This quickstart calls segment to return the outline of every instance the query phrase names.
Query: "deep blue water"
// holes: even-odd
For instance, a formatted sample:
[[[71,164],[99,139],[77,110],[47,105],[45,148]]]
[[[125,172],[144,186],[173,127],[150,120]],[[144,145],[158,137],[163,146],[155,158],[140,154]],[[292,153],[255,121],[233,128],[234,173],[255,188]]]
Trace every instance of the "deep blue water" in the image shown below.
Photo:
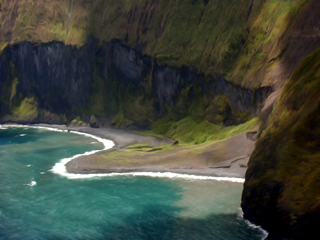
[[[54,165],[62,159],[88,151],[102,149],[103,145],[94,139],[71,133],[54,132],[41,129],[23,128],[0,129],[0,239],[149,239],[221,239],[225,240],[242,239],[259,239],[263,238],[263,233],[248,226],[242,219],[236,216],[239,210],[242,183],[159,178],[122,176],[84,179],[69,179],[54,173],[50,171]]]

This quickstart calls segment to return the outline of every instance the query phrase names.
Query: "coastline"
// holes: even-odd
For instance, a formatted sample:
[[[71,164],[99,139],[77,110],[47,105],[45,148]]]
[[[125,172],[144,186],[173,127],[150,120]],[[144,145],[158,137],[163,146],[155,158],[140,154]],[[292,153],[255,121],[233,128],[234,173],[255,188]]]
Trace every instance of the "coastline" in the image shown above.
[[[131,176],[141,176],[167,178],[181,178],[189,180],[204,180],[225,181],[237,183],[243,183],[246,169],[244,166],[246,159],[236,159],[226,161],[218,162],[214,168],[196,168],[192,169],[184,168],[179,169],[171,168],[166,168],[162,166],[144,166],[139,168],[121,169],[122,168],[105,170],[97,169],[90,174],[86,172],[72,173],[67,172],[64,176],[70,179],[79,179],[97,177]],[[83,154],[79,154],[79,157],[75,156],[66,159],[62,159],[61,163],[65,160],[68,162],[77,162],[80,158],[85,157],[91,158],[94,156],[119,149],[122,149],[133,144],[141,142],[145,142],[146,139],[151,141],[154,145],[160,144],[163,142],[172,143],[172,141],[151,136],[146,136],[136,133],[127,131],[108,128],[99,128],[99,129],[87,127],[72,127],[64,125],[46,124],[0,124],[0,127],[4,127],[8,126],[41,128],[53,131],[70,132],[77,134],[86,135],[89,137],[93,137],[99,141],[98,138],[109,141],[109,138],[113,143],[113,148],[106,150],[97,150]],[[255,225],[249,221],[243,218],[242,209],[238,217],[244,220],[247,225],[251,228],[257,228],[267,237],[269,233],[259,226]],[[239,134],[243,136],[247,134]]]
[[[191,159],[186,159],[186,161],[172,164],[170,158],[183,154],[186,150],[182,147],[177,147],[169,151],[150,154],[145,154],[146,156],[128,166],[114,165],[108,167],[96,165],[100,160],[109,154],[116,151],[123,151],[130,145],[147,143],[155,147],[162,144],[171,145],[173,141],[166,139],[153,136],[146,136],[132,132],[123,130],[108,128],[75,127],[63,125],[46,124],[23,125],[25,126],[40,128],[55,129],[61,131],[70,131],[76,133],[83,133],[83,135],[94,136],[105,140],[107,139],[113,141],[114,145],[110,148],[77,155],[67,159],[63,159],[60,163],[66,165],[66,177],[69,173],[69,178],[84,178],[98,176],[110,176],[123,175],[142,176],[165,177],[173,178],[174,177],[208,180],[212,179],[217,180],[225,180],[232,181],[232,177],[237,182],[243,182],[246,170],[246,165],[254,146],[254,142],[246,137],[245,133],[211,144],[210,149],[216,145],[218,149],[225,145],[229,147],[226,152],[232,152],[232,148],[242,148],[234,143],[244,144],[247,149],[239,153],[238,149],[233,155],[227,153],[226,160],[214,162],[208,164],[208,158],[212,158],[211,153],[214,154],[214,151],[199,155]],[[2,124],[2,126],[11,125],[22,126],[19,124]]]

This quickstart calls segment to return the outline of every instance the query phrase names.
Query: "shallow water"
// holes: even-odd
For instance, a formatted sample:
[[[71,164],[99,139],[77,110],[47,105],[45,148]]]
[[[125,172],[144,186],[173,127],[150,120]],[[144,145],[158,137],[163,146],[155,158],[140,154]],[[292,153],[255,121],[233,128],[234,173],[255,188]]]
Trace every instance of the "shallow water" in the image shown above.
[[[104,149],[103,145],[95,139],[71,133],[47,131],[43,129],[21,128],[0,129],[0,239],[176,239],[261,239],[265,234],[259,230],[249,227],[242,219],[236,216],[239,210],[242,183],[176,179],[126,176],[98,177],[87,179],[69,179],[51,171],[55,164],[64,158],[89,151]]]

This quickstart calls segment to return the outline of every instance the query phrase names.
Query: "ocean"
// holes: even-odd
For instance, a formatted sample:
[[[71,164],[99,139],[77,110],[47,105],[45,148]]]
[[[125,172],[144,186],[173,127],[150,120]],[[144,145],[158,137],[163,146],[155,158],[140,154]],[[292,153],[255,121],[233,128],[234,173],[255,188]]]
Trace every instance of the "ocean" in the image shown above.
[[[80,133],[57,131],[53,129],[23,127],[10,127],[1,125],[0,132],[0,239],[135,239],[194,239],[249,240],[262,239],[267,235],[261,229],[245,222],[241,216],[240,203],[242,188],[242,181],[237,179],[201,177],[166,173],[159,174],[153,173],[110,174],[82,175],[66,173],[64,164],[77,155],[88,154],[114,146],[111,141]]]

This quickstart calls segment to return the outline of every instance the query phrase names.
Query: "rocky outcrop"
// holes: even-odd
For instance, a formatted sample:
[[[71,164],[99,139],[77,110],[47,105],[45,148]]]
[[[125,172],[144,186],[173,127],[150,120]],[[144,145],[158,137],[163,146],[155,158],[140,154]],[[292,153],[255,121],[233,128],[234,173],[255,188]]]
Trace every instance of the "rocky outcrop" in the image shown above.
[[[82,117],[94,115],[107,118],[111,118],[120,113],[123,119],[127,119],[131,124],[146,128],[156,119],[166,116],[170,112],[175,112],[175,120],[183,117],[191,106],[198,100],[204,103],[198,111],[210,118],[208,107],[213,104],[223,104],[212,100],[217,96],[223,96],[226,110],[221,121],[227,125],[237,124],[244,121],[257,114],[267,96],[271,93],[271,88],[266,87],[254,90],[240,87],[226,81],[221,75],[207,76],[193,72],[188,67],[174,68],[166,65],[160,66],[157,61],[143,55],[137,51],[118,42],[100,44],[92,37],[89,42],[80,48],[74,47],[57,42],[37,45],[28,42],[24,42],[5,48],[0,58],[1,87],[1,113],[3,121],[37,122],[42,118],[40,112],[46,112],[60,116],[65,115],[64,119],[70,121],[78,116]],[[31,98],[38,113],[32,118],[23,119],[23,113],[19,112],[19,108],[24,101]],[[50,122],[58,119],[51,116]]]
[[[319,92],[320,86],[320,63],[319,59],[320,49],[317,50],[304,59],[298,66],[290,80],[285,86],[278,99],[274,104],[274,108],[268,120],[249,162],[242,198],[242,209],[246,218],[270,232],[269,239],[312,239],[318,234],[320,214],[319,176],[320,152],[319,130],[320,102]]]

